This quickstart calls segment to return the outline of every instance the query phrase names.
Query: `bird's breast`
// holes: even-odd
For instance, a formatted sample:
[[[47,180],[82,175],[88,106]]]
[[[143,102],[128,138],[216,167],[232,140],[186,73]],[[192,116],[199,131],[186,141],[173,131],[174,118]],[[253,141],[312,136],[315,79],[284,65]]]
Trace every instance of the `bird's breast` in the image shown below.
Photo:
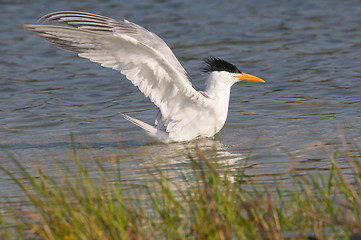
[[[191,140],[198,137],[212,137],[221,130],[226,120],[228,107],[227,109],[214,107],[207,108],[191,109],[184,109],[180,111],[181,115],[174,121],[168,123],[167,130],[171,139],[175,141],[186,141]]]

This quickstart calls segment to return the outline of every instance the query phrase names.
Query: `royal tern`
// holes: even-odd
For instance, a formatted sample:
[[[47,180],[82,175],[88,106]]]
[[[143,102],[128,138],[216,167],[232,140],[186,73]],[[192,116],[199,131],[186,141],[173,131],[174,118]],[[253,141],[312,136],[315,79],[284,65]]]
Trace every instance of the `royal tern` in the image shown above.
[[[35,33],[39,36],[45,38],[59,48],[78,53],[79,56],[101,64],[101,66],[118,70],[128,78],[135,86],[159,108],[155,121],[155,127],[124,114],[124,118],[142,128],[150,136],[164,143],[187,141],[197,138],[206,137],[211,137],[218,133],[224,125],[227,117],[230,94],[230,89],[233,84],[242,80],[264,82],[262,79],[242,72],[234,65],[219,58],[213,57],[206,58],[203,70],[207,75],[205,92],[194,89],[185,70],[166,43],[155,34],[136,24],[126,20],[122,21],[90,13],[73,11],[60,11],[47,14],[37,21],[41,24],[32,25],[28,24],[23,25],[24,29]],[[45,23],[54,23],[59,25],[49,25]]]

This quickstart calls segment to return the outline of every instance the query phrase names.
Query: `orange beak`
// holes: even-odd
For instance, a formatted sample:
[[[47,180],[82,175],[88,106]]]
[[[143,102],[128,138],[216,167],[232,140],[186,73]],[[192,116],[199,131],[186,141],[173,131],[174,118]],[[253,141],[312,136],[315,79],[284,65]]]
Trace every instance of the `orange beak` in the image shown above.
[[[249,74],[243,73],[240,75],[235,76],[235,79],[236,77],[239,81],[244,80],[251,81],[255,81],[265,83],[265,81],[255,76]]]

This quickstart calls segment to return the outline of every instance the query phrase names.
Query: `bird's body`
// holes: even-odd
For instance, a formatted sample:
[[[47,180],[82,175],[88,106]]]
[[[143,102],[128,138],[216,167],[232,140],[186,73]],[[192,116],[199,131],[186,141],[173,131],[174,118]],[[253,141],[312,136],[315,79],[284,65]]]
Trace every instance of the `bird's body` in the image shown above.
[[[235,66],[221,59],[212,57],[206,59],[206,66],[203,70],[207,73],[206,88],[204,92],[195,90],[187,76],[186,72],[166,43],[159,37],[140,26],[125,20],[121,21],[89,13],[70,11],[62,11],[48,14],[38,20],[42,23],[53,22],[66,26],[52,25],[23,25],[24,29],[35,32],[60,48],[70,51],[77,52],[80,57],[87,58],[91,61],[99,63],[103,66],[117,70],[123,74],[147,97],[160,109],[156,117],[155,127],[134,118],[124,115],[126,119],[142,128],[151,136],[162,142],[173,142],[188,141],[200,137],[211,137],[222,129],[227,117],[231,85],[241,80],[264,82],[260,79],[251,75],[240,72]]]

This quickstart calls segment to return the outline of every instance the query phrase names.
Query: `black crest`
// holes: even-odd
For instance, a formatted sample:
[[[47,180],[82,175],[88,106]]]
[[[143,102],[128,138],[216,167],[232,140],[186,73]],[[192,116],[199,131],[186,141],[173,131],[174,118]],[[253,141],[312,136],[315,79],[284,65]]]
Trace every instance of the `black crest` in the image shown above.
[[[219,58],[215,57],[208,57],[210,58],[206,58],[205,61],[206,66],[202,69],[204,73],[205,72],[222,71],[226,71],[232,73],[241,73],[241,72],[237,67],[230,63]]]

